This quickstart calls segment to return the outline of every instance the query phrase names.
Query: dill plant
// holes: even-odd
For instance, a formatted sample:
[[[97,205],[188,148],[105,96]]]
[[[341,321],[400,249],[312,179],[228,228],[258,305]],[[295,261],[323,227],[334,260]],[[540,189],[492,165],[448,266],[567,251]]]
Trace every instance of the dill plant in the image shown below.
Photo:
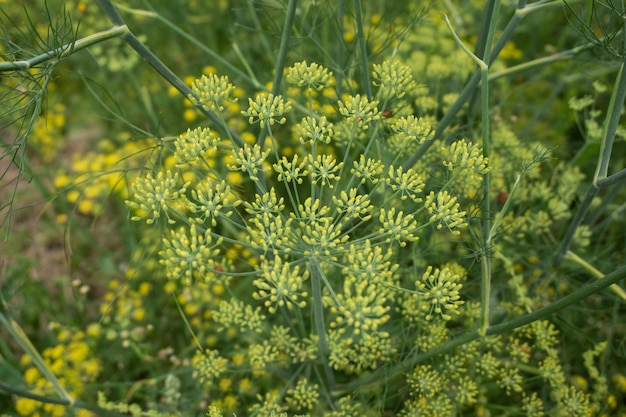
[[[130,31],[113,3],[99,1],[115,32],[101,32],[98,42],[119,35],[210,120],[153,143],[154,155],[122,193],[140,235],[143,264],[133,265],[127,276],[136,279],[149,271],[175,299],[195,351],[174,365],[192,370],[195,399],[184,395],[180,378],[170,373],[164,379],[166,411],[151,410],[152,415],[180,415],[184,399],[210,416],[230,415],[484,415],[492,411],[508,415],[602,415],[617,410],[623,375],[602,365],[607,343],[589,344],[579,370],[589,377],[570,378],[558,327],[549,316],[623,279],[623,267],[605,276],[571,250],[588,251],[592,228],[579,222],[599,188],[623,181],[623,171],[608,175],[608,150],[601,154],[594,182],[577,217],[569,209],[585,179],[580,167],[571,163],[551,163],[551,150],[541,143],[520,140],[510,123],[490,113],[493,82],[500,69],[494,62],[524,17],[554,8],[558,2],[518,3],[500,39],[495,37],[501,2],[489,2],[475,53],[453,27],[463,14],[450,5],[451,22],[413,21],[415,31],[397,32],[402,42],[386,43],[379,16],[363,17],[361,1],[354,1],[351,20],[340,2],[337,12],[337,27],[354,26],[345,33],[343,47],[352,47],[354,72],[340,65],[326,66],[311,59],[285,64],[298,1],[289,0],[272,82],[262,89],[256,74],[237,73],[237,82],[220,73],[206,73],[185,84]],[[118,331],[124,345],[149,350],[145,333],[129,334],[128,322],[144,322],[143,304],[150,300],[151,288],[144,288],[119,300],[120,311],[91,332],[94,341],[102,330]],[[574,282],[560,279],[563,257],[602,279],[571,291]],[[99,395],[100,412],[142,414],[141,408]],[[600,140],[606,150],[617,128],[609,117],[602,133],[590,129],[589,141]],[[242,79],[255,87],[245,101],[237,86]],[[26,347],[23,336],[2,316],[4,325]],[[470,102],[480,83],[480,106],[476,112]],[[382,55],[370,67],[368,46]],[[451,126],[452,120],[476,122],[477,126]],[[589,100],[570,103],[575,110],[587,108]],[[271,48],[264,36],[260,42],[269,57]],[[624,102],[618,88],[611,104]],[[70,395],[60,390],[69,405],[76,405]],[[617,388],[607,389],[610,373]],[[621,297],[621,287],[611,287]]]

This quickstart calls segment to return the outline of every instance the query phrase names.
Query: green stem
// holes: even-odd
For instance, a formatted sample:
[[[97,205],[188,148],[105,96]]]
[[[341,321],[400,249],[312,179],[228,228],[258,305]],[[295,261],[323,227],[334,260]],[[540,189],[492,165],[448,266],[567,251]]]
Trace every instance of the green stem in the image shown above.
[[[8,331],[14,339],[26,353],[30,358],[32,362],[39,370],[43,375],[53,386],[59,395],[68,405],[72,405],[75,403],[75,399],[67,392],[45,362],[26,334],[14,320],[6,316],[0,311],[0,322],[6,327]]]
[[[577,229],[582,223],[586,215],[590,208],[594,198],[601,187],[605,187],[616,183],[626,179],[626,170],[623,170],[609,177],[607,176],[610,159],[615,136],[619,122],[623,105],[626,98],[626,75],[625,71],[626,63],[626,56],[619,70],[611,98],[609,103],[607,115],[603,127],[601,147],[599,152],[597,165],[593,180],[567,231],[555,260],[555,264],[562,262],[563,258],[570,248]]]
[[[188,41],[200,50],[207,54],[225,68],[236,77],[245,81],[252,85],[256,89],[264,89],[265,87],[254,77],[253,73],[247,74],[232,64],[221,55],[217,53],[195,38],[184,31],[178,26],[157,12],[130,8],[119,5],[118,8],[132,14],[153,18],[159,21]]]
[[[566,253],[568,252],[574,237],[576,231],[581,224],[599,190],[594,184],[591,184],[571,223],[562,242],[561,247],[555,259],[555,266],[561,263]]]
[[[600,188],[602,188],[622,182],[626,180],[626,168],[616,173],[609,176],[605,178],[599,179],[596,181],[596,185]]]
[[[481,262],[481,321],[479,333],[484,336],[489,326],[489,320],[491,289],[491,255],[492,249],[491,218],[490,175],[490,170],[483,175],[483,198],[482,217],[483,239],[483,250]],[[490,127],[489,104],[489,85],[488,76],[489,66],[491,62],[491,52],[499,15],[500,4],[500,0],[495,0],[493,7],[493,12],[487,37],[485,53],[482,60],[485,65],[480,66],[481,78],[481,109],[482,131],[482,140],[483,156],[488,159],[490,156]]]
[[[167,81],[186,97],[194,97],[196,102],[200,101],[195,93],[172,71],[155,55],[132,33],[128,32],[123,37],[127,44],[132,48],[143,58]],[[223,124],[217,115],[212,111],[204,109],[200,103],[194,106],[200,111],[220,130],[231,137],[235,146],[239,147],[243,147],[244,143],[240,136],[227,125]],[[98,0],[102,2],[107,0]]]
[[[605,120],[603,127],[601,147],[596,171],[593,182],[597,185],[597,180],[608,177],[608,168],[616,132],[618,127],[623,106],[626,96],[626,76],[625,72],[626,62],[626,58],[620,67],[608,107],[608,116]]]
[[[256,10],[256,6],[254,1],[247,1],[248,6],[248,10],[258,35],[257,39],[258,39],[264,51],[263,53],[265,56],[264,58],[270,62],[273,55],[272,50],[268,42],[262,26],[258,17]]]
[[[357,35],[360,48],[360,53],[363,83],[368,100],[368,101],[372,101],[373,97],[372,92],[372,88],[369,73],[369,68],[367,50],[367,42],[364,30],[361,0],[354,0],[356,16],[357,30]]]
[[[486,38],[484,58],[480,59],[467,48],[452,28],[448,18],[444,16],[445,22],[452,34],[457,44],[475,61],[479,68],[481,80],[481,108],[483,157],[489,158],[490,152],[489,94],[488,72],[492,45],[501,2],[497,0],[492,3],[492,10],[488,33]],[[483,235],[481,265],[481,322],[479,332],[483,336],[489,326],[491,275],[491,255],[492,247],[490,193],[490,172],[483,174],[483,190],[484,196],[482,206],[482,225]]]
[[[481,76],[480,67],[472,75],[457,99],[449,108],[440,120],[435,129],[435,139],[440,138],[443,132],[452,122],[457,114],[463,106],[472,96],[480,81]],[[526,0],[519,0],[517,11],[513,15],[498,40],[495,44],[491,53],[492,61],[496,58],[509,40],[510,40],[522,20],[527,14],[521,13],[517,13],[525,9]],[[422,157],[435,142],[435,140],[424,142],[415,152],[403,165],[404,169],[412,168],[418,160]]]
[[[172,71],[153,53],[129,30],[126,31],[121,38],[155,69],[160,75],[180,92],[186,98],[193,97],[197,99],[196,94]],[[203,108],[200,103],[194,106],[201,112],[219,129],[224,133],[230,135],[235,146],[243,148],[244,142],[239,135],[221,121],[217,115],[211,111]],[[109,19],[117,26],[125,26],[124,22],[117,10],[110,0],[96,0]],[[199,100],[194,101],[199,102]]]
[[[569,260],[581,266],[588,272],[597,279],[601,279],[604,275],[604,274],[586,261],[574,253],[569,250],[565,255],[565,259]],[[626,301],[626,292],[617,284],[611,284],[610,288],[617,296]]]
[[[290,43],[293,28],[295,20],[295,15],[298,3],[298,0],[289,0],[285,22],[283,29],[279,51],[274,71],[274,76],[271,93],[275,96],[279,95],[287,55]],[[258,143],[261,148],[263,148],[268,133],[269,125],[261,129],[258,139]]]
[[[322,284],[320,276],[321,273],[319,265],[317,265],[316,261],[311,261],[309,268],[311,282],[314,326],[319,339],[319,356],[322,361],[330,392],[334,391],[336,385],[333,372],[328,362],[328,358],[329,350],[326,338],[326,334],[322,296]]]
[[[0,62],[0,72],[23,70],[31,68],[37,65],[54,59],[59,60],[66,58],[77,52],[95,44],[117,37],[121,36],[128,32],[128,28],[124,25],[120,26],[116,26],[107,30],[101,31],[88,36],[31,58],[26,60],[7,62]]]
[[[344,62],[345,56],[345,46],[343,42],[344,29],[345,0],[339,0],[337,8],[337,19],[336,21],[338,34],[340,41],[337,47],[336,61],[338,66],[342,66]],[[342,84],[343,82],[343,71],[335,71],[336,87],[337,96],[342,98],[343,88]]]
[[[564,51],[544,57],[533,60],[514,66],[505,69],[498,72],[491,73],[489,76],[490,81],[500,78],[513,75],[522,72],[536,69],[539,67],[566,60],[571,60],[576,55],[595,46],[593,43],[589,43]]]

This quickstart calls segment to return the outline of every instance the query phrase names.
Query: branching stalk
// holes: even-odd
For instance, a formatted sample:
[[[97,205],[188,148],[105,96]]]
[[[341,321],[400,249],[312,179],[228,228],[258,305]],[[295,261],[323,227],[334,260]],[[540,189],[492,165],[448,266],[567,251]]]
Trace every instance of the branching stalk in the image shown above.
[[[128,28],[124,25],[114,27],[88,36],[26,60],[7,62],[0,62],[0,72],[4,72],[22,70],[28,69],[45,62],[53,60],[58,60],[66,58],[73,54],[98,43],[121,36],[128,32]]]

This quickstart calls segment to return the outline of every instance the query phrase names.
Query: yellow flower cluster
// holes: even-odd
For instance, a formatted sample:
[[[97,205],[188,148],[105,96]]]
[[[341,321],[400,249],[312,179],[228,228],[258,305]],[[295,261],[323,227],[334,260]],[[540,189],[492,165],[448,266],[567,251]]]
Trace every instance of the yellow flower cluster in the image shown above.
[[[85,384],[95,381],[101,371],[101,364],[91,351],[86,341],[86,336],[82,331],[72,332],[66,330],[59,330],[57,337],[57,344],[42,351],[42,357],[45,364],[71,396],[75,398],[81,398],[85,392],[84,388]],[[27,417],[62,417],[67,415],[68,411],[65,406],[51,403],[43,403],[27,398],[18,398],[14,409],[21,415]],[[21,360],[21,364],[27,367],[24,372],[24,382],[30,386],[31,393],[47,396],[56,396],[52,383],[44,377],[28,355],[24,354]],[[84,409],[76,410],[77,417],[91,417],[91,413]]]
[[[75,205],[77,211],[83,215],[97,216],[104,210],[106,201],[112,194],[116,194],[122,199],[128,198],[128,191],[129,171],[140,166],[144,163],[143,152],[152,145],[147,141],[128,141],[120,146],[109,140],[103,140],[98,144],[99,150],[82,154],[74,154],[71,165],[71,172],[59,172],[54,179],[54,186],[60,192],[64,192],[68,203]]]

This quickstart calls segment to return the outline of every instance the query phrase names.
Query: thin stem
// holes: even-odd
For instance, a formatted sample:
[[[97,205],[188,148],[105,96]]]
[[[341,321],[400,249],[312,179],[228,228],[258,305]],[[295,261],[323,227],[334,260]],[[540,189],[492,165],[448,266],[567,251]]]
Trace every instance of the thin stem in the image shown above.
[[[279,95],[287,55],[290,43],[292,31],[295,21],[295,14],[299,0],[289,0],[285,22],[283,29],[279,51],[274,71],[274,76],[271,93],[275,96]],[[261,131],[257,141],[260,147],[263,148],[270,127],[267,124]]]
[[[272,49],[269,44],[265,35],[261,24],[257,14],[255,6],[254,1],[247,1],[248,6],[248,10],[256,30],[259,34],[258,38],[261,45],[264,50],[264,54],[267,59],[271,62],[271,58],[273,54]]]
[[[493,4],[489,29],[486,39],[484,59],[480,59],[467,48],[452,28],[448,18],[444,16],[445,22],[456,42],[477,64],[480,70],[481,82],[481,108],[483,157],[489,158],[490,152],[489,94],[489,88],[488,75],[490,54],[498,17],[500,2],[496,0]],[[491,260],[492,242],[491,223],[490,172],[483,174],[483,190],[484,196],[482,206],[483,215],[482,220],[483,237],[481,264],[481,322],[479,332],[483,336],[489,326],[491,275]]]
[[[624,72],[626,64],[626,58],[620,67],[608,107],[608,115],[603,126],[602,139],[598,162],[593,182],[597,185],[597,180],[608,177],[608,168],[614,141],[624,102],[626,98],[626,75]]]
[[[153,67],[160,75],[180,92],[186,98],[193,97],[197,99],[196,94],[172,71],[153,53],[128,29],[122,36],[122,39]],[[221,121],[217,115],[211,111],[203,108],[201,104],[194,104],[196,108],[200,111],[219,129],[230,136],[234,144],[238,147],[243,147],[244,142],[239,135]],[[109,19],[115,24],[119,23],[124,26],[123,20],[110,0],[96,0]],[[199,100],[194,101],[199,102]]]
[[[196,98],[196,102],[200,101],[192,90],[172,71],[155,55],[132,33],[128,32],[122,38],[166,80],[187,98],[192,97]],[[194,106],[199,110],[219,129],[230,136],[237,147],[243,147],[244,142],[238,134],[232,130],[229,126],[224,124],[214,112],[204,109],[200,103]]]
[[[599,190],[595,185],[591,184],[570,225],[562,242],[560,251],[558,252],[554,263],[557,265],[561,263],[566,253],[568,252],[574,237],[576,231],[581,224],[593,201]]]
[[[74,404],[75,400],[65,389],[57,378],[45,362],[26,334],[21,328],[17,322],[0,312],[0,321],[7,329],[14,339],[28,355],[33,363],[43,375],[53,386],[61,398],[66,401],[68,405]]]
[[[490,81],[500,78],[513,75],[522,72],[536,69],[539,67],[566,60],[571,60],[576,55],[595,46],[592,42],[587,44],[544,57],[533,60],[507,68],[498,72],[491,73],[489,76]]]
[[[339,0],[338,4],[337,15],[337,23],[339,35],[342,36],[344,35],[344,22],[343,22],[345,11],[345,0]],[[336,71],[335,75],[336,81],[336,88],[337,96],[342,98],[343,88],[342,84],[343,82],[343,71]],[[345,53],[345,47],[343,43],[344,42],[340,42],[337,48],[337,54],[336,61],[339,65],[343,65]]]
[[[372,101],[372,89],[369,72],[369,68],[367,50],[367,43],[364,31],[361,0],[354,0],[356,16],[358,42],[360,47],[360,53],[363,83],[368,100],[368,101]]]
[[[73,54],[97,43],[121,36],[128,32],[127,26],[115,26],[115,27],[87,36],[83,38],[36,56],[26,60],[7,62],[0,62],[0,72],[14,71],[28,69],[45,62],[56,59],[59,60],[66,58]]]
[[[119,9],[129,13],[153,18],[161,22],[202,51],[218,62],[221,66],[225,67],[228,71],[239,79],[241,79],[251,84],[256,89],[264,89],[264,86],[255,78],[253,73],[247,74],[232,64],[221,55],[206,46],[206,45],[184,31],[178,26],[157,12],[130,8],[119,5]],[[234,44],[232,48],[236,48]]]

